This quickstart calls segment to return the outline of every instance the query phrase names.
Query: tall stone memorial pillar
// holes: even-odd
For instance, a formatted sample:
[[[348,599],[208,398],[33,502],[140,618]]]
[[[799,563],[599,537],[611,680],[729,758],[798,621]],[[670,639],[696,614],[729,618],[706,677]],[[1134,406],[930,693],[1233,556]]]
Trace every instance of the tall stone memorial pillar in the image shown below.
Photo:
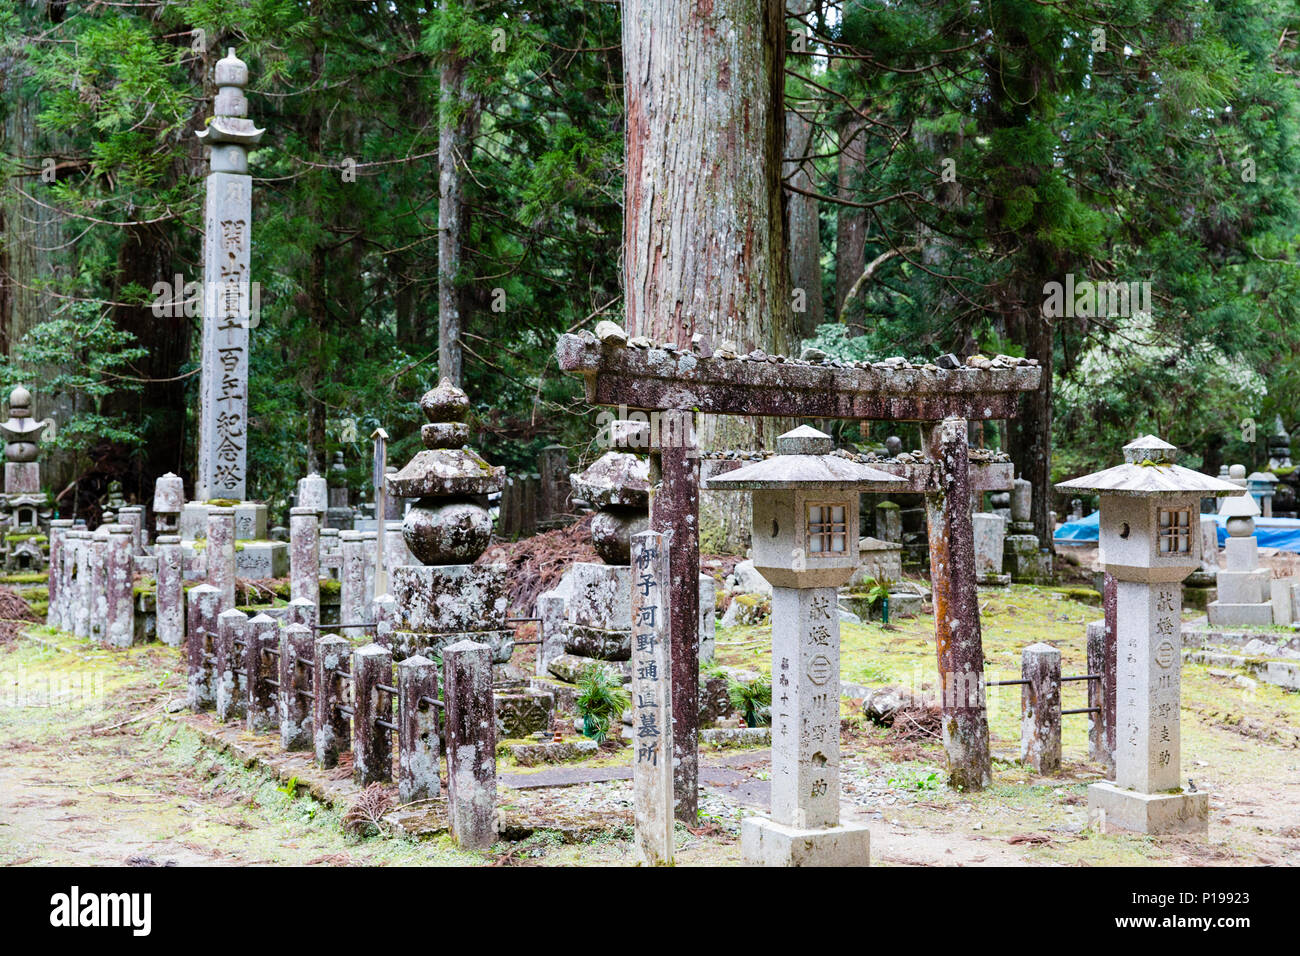
[[[901,479],[834,454],[831,437],[804,425],[777,438],[777,456],[709,479],[708,489],[753,491],[753,559],[757,570],[773,585],[772,614],[773,641],[771,819],[751,815],[742,821],[742,858],[750,866],[866,865],[869,861],[869,831],[864,825],[840,822],[839,741],[839,620],[836,590],[849,579],[858,565],[859,491],[887,491]]]
[[[229,499],[242,502],[246,497],[247,469],[247,395],[249,360],[249,334],[252,296],[249,270],[251,243],[251,183],[247,159],[248,148],[257,144],[263,134],[248,117],[248,103],[243,91],[248,82],[248,68],[231,50],[215,67],[216,94],[212,120],[197,135],[210,149],[210,172],[207,176],[203,250],[204,272],[202,362],[201,370],[197,486],[196,500]]]
[[[1089,814],[1121,828],[1151,834],[1204,831],[1208,825],[1208,793],[1183,789],[1180,760],[1181,582],[1198,565],[1200,548],[1199,499],[1239,494],[1238,486],[1173,464],[1174,447],[1153,436],[1144,436],[1124,446],[1125,464],[1056,485],[1058,489],[1097,492],[1100,497],[1100,548],[1106,572],[1115,579],[1117,649],[1115,780],[1089,786]]]

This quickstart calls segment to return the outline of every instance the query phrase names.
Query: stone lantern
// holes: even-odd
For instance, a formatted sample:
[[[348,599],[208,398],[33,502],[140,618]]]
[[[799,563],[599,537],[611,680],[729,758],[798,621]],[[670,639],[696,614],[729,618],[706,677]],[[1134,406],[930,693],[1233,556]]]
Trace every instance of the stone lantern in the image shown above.
[[[840,824],[839,745],[839,634],[838,587],[850,579],[859,562],[859,492],[897,489],[901,479],[832,453],[832,438],[805,425],[778,437],[776,457],[708,479],[708,489],[752,491],[752,548],[755,567],[773,586],[772,611],[772,818],[748,817],[742,823],[742,852],[747,865],[863,865],[869,861],[869,830],[860,824]]]
[[[1058,490],[1095,492],[1100,496],[1100,548],[1103,564],[1116,581],[1116,718],[1115,781],[1093,784],[1089,789],[1089,811],[1120,827],[1148,834],[1204,830],[1208,821],[1208,793],[1183,789],[1180,761],[1181,582],[1200,562],[1199,498],[1240,494],[1238,485],[1173,464],[1175,447],[1149,434],[1124,446],[1125,463],[1100,472],[1057,484]]]

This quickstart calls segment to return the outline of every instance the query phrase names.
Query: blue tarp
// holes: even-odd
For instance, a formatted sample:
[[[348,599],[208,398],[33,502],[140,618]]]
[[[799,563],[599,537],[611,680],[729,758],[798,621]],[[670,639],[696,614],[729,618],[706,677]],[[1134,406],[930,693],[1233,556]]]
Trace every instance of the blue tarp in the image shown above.
[[[1289,552],[1300,553],[1300,519],[1272,518],[1257,517],[1255,535],[1259,547],[1276,549]],[[1092,514],[1077,521],[1066,522],[1057,529],[1054,535],[1054,543],[1062,545],[1083,545],[1097,542],[1099,533],[1098,512]],[[1218,526],[1218,540],[1221,548],[1227,537],[1224,518],[1215,515]]]

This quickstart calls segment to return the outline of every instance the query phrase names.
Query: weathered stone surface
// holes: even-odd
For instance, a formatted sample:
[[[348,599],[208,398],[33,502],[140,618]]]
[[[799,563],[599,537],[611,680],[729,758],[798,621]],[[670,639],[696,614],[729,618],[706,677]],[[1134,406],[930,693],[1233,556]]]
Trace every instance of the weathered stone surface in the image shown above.
[[[1021,686],[1021,738],[1020,761],[1040,774],[1059,772],[1061,759],[1061,663],[1061,655],[1059,649],[1044,643],[1036,643],[1022,650],[1022,679],[1030,683]]]
[[[156,588],[156,631],[158,639],[169,646],[180,646],[185,638],[185,594],[183,586],[182,553],[179,536],[167,535],[157,537],[155,548],[157,559]]]
[[[191,589],[187,596],[189,616],[186,639],[186,649],[188,664],[187,695],[187,707],[196,711],[212,704],[215,699],[212,660],[220,610],[221,591],[209,585],[200,585]]]
[[[568,603],[568,623],[609,630],[628,630],[631,626],[632,571],[628,565],[616,566],[578,561],[571,567],[571,582]]]
[[[562,740],[558,743],[551,741],[532,744],[512,744],[509,748],[511,755],[520,766],[529,767],[544,764],[555,764],[580,761],[595,755],[598,750],[598,744],[594,740],[583,738]]]
[[[626,661],[632,657],[632,631],[617,631],[568,623],[562,626],[564,635],[564,650],[566,654],[611,661]]]
[[[89,634],[89,624],[91,609],[91,582],[90,559],[92,536],[87,530],[75,528],[67,534],[73,550],[74,574],[71,597],[74,635],[79,638],[86,638]]]
[[[1106,727],[1110,710],[1106,705],[1104,698],[1107,682],[1103,679],[1088,681],[1088,708],[1097,708],[1099,712],[1088,714],[1089,728],[1089,759],[1101,763],[1113,772],[1113,753],[1109,745]],[[1107,641],[1106,624],[1105,619],[1087,623],[1086,627],[1087,671],[1090,675],[1104,676],[1107,668]]]
[[[870,865],[870,833],[865,825],[848,823],[828,828],[807,828],[788,825],[756,816],[750,816],[741,820],[741,845],[742,857],[747,865],[770,867],[853,867]]]
[[[633,717],[633,779],[636,840],[643,862],[652,865],[671,865],[673,858],[674,793],[672,747],[673,734],[672,653],[669,637],[670,603],[673,597],[665,535],[649,530],[632,537],[632,566],[637,572],[636,586],[631,589],[633,636],[632,695]]]
[[[378,722],[393,723],[393,695],[380,685],[393,686],[392,654],[388,648],[371,643],[355,651],[352,658],[354,780],[361,786],[392,780],[392,732]]]
[[[291,600],[286,606],[284,616],[285,624],[296,623],[309,628],[315,628],[320,622],[318,605],[303,596]]]
[[[312,631],[300,624],[287,624],[280,627],[278,703],[281,747],[285,750],[313,750],[312,711],[310,699],[300,692],[311,690],[311,669],[303,662],[311,659],[314,652],[314,637]]]
[[[507,569],[505,565],[450,565],[428,566],[411,565],[395,568],[393,575],[392,588],[402,619],[401,629],[425,633],[447,633],[494,629],[504,626],[508,602],[506,587]]]
[[[313,471],[298,481],[296,507],[312,513],[319,519],[323,516],[328,508],[328,483],[326,479]]]
[[[235,607],[235,587],[236,575],[234,521],[234,508],[210,506],[207,515],[207,545],[205,551],[207,583],[216,588],[221,594],[221,610]]]
[[[535,673],[540,676],[549,673],[549,662],[565,652],[563,625],[567,619],[567,596],[551,591],[538,596],[533,614],[541,619],[538,629],[538,637],[542,642],[538,647],[535,663]]]
[[[228,609],[217,616],[217,638],[214,645],[214,691],[216,718],[223,723],[244,716],[247,697],[246,674],[243,658],[247,641],[249,620],[247,615],[237,609]]]
[[[366,609],[369,599],[365,587],[365,554],[364,543],[359,532],[344,531],[340,533],[342,553],[342,565],[340,577],[340,622],[348,631],[349,637],[360,638],[366,632],[354,625],[366,623]]]
[[[626,565],[630,559],[630,540],[632,536],[648,529],[649,518],[644,509],[611,507],[603,508],[594,516],[590,526],[593,545],[602,560],[611,565]]]
[[[390,594],[381,594],[370,601],[369,621],[373,623],[373,634],[375,642],[385,646],[391,646],[398,619],[398,611],[396,599]]]
[[[649,463],[645,458],[629,452],[608,451],[581,473],[570,476],[572,493],[598,509],[621,507],[642,510],[647,509],[649,498]]]
[[[134,611],[132,574],[133,551],[132,528],[125,525],[111,525],[104,554],[105,619],[103,627],[103,641],[113,647],[130,647],[134,637]]]
[[[247,645],[244,652],[245,688],[246,693],[245,720],[246,729],[255,733],[268,730],[279,724],[278,696],[274,687],[268,682],[267,678],[278,679],[278,663],[271,651],[278,650],[279,630],[277,622],[267,614],[258,614],[249,620],[247,626]]]
[[[499,693],[495,697],[496,732],[499,738],[520,739],[549,728],[555,704],[554,695],[544,691],[524,690],[516,692]]]
[[[447,755],[448,765],[448,815],[452,835],[461,846],[468,849],[484,849],[496,840],[496,809],[495,727],[490,648],[470,641],[461,641],[444,650]]]
[[[348,716],[339,709],[340,705],[347,705],[349,682],[345,675],[351,671],[352,644],[344,637],[330,633],[316,638],[312,661],[312,684],[314,696],[312,703],[313,744],[317,766],[327,769],[337,765],[339,752],[350,747],[350,729]]]
[[[1002,571],[1006,522],[1001,516],[991,513],[975,513],[971,517],[975,550],[975,567],[977,581],[986,582],[1001,575]]]
[[[700,744],[719,748],[734,748],[771,746],[771,728],[764,727],[736,727],[704,728],[700,730]]]
[[[320,549],[318,513],[310,507],[298,507],[291,510],[290,517],[290,578],[291,596],[295,599],[303,598],[316,605],[319,601]]]
[[[489,465],[475,450],[439,448],[419,451],[406,466],[387,479],[389,490],[400,497],[411,498],[480,496],[499,491],[504,480],[504,467]]]
[[[699,660],[701,664],[714,660],[716,646],[716,595],[717,583],[711,575],[701,574],[699,578]]]
[[[429,565],[470,564],[482,554],[491,538],[492,522],[489,512],[474,500],[451,498],[427,497],[421,499],[408,510],[403,525],[403,538],[408,548],[418,561]]]
[[[1109,781],[1091,784],[1088,789],[1089,820],[1099,826],[1104,818],[1104,828],[1108,830],[1112,827],[1153,835],[1180,833],[1204,833],[1208,830],[1209,794],[1205,791],[1190,792],[1177,787],[1177,792],[1143,793],[1121,788]]]
[[[736,591],[743,593],[759,594],[770,598],[772,594],[772,586],[763,575],[759,573],[752,558],[737,563],[733,572],[736,582]]]
[[[469,641],[486,645],[490,649],[493,663],[506,664],[513,654],[515,633],[512,628],[493,630],[450,632],[443,633],[413,632],[398,628],[392,632],[394,653],[400,656],[414,653],[440,657],[446,648],[458,642]]]
[[[399,738],[398,752],[399,798],[403,803],[434,798],[440,796],[438,710],[428,702],[438,698],[437,666],[424,656],[414,655],[397,664],[399,697],[398,712]]]
[[[156,517],[167,516],[170,529],[174,530],[176,521],[185,504],[183,480],[178,476],[170,472],[156,479],[153,503],[153,510]]]
[[[257,541],[251,540],[243,542],[236,550],[236,577],[254,580],[263,580],[286,577],[289,572],[289,548],[286,543],[275,541]]]

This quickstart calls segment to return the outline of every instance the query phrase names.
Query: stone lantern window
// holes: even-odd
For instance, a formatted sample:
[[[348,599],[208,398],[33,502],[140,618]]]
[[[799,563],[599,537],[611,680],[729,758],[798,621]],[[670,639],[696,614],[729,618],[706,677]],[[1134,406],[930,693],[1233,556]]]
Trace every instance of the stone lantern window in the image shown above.
[[[807,537],[807,554],[843,555],[847,548],[848,523],[846,503],[831,503],[808,504]]]
[[[1168,508],[1160,507],[1158,511],[1158,545],[1160,554],[1190,554],[1192,549],[1191,529],[1192,525],[1192,508]]]

